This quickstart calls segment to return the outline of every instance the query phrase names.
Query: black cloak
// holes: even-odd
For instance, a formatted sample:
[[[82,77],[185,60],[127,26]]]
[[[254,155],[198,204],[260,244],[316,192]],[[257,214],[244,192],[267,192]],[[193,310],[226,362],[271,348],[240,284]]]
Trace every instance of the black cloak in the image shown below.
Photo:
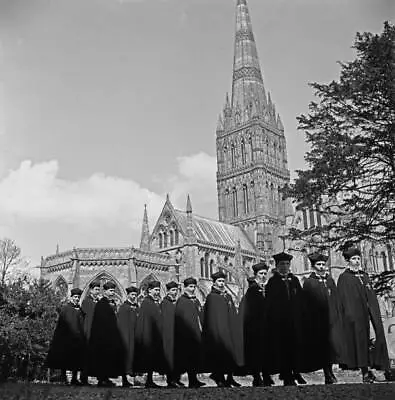
[[[84,359],[86,348],[86,343],[83,330],[83,316],[79,306],[76,306],[71,303],[68,303],[61,308],[57,324],[49,350],[47,358],[48,368],[72,370],[82,370],[84,363]]]
[[[91,328],[93,317],[95,307],[97,303],[98,302],[94,300],[91,295],[87,295],[82,302],[81,307],[82,312],[84,317],[84,331],[87,342],[89,340]]]
[[[169,373],[174,371],[174,324],[175,316],[176,300],[173,300],[170,296],[165,296],[162,301],[160,306],[162,315],[163,327],[162,331],[163,345],[163,350],[166,363],[166,371]]]
[[[116,305],[104,296],[96,304],[93,317],[88,348],[88,372],[89,376],[95,376],[102,378],[118,377],[124,373],[124,356],[126,351],[118,326],[116,314]]]
[[[351,369],[369,366],[378,369],[387,369],[389,366],[388,352],[377,298],[368,276],[365,272],[354,272],[347,268],[339,277],[338,284],[338,292],[343,325],[344,339],[343,351],[341,357],[341,363],[343,367]],[[370,320],[374,328],[376,339],[374,346],[370,346]]]
[[[196,297],[190,297],[184,293],[177,301],[175,312],[175,325],[174,329],[175,333],[175,337],[174,341],[175,345],[175,368],[176,372],[181,374],[185,372],[200,372],[202,364],[202,339],[201,335],[202,325],[202,307],[199,301]]]
[[[238,318],[237,311],[231,296],[228,293],[220,291],[213,286],[207,298],[204,307],[204,316],[202,332],[202,337],[204,357],[204,367],[206,371],[210,371],[216,373],[225,373],[234,372],[243,364],[242,357],[243,353],[242,348],[242,342],[241,327]]]
[[[312,370],[317,370],[333,364],[338,364],[343,342],[341,322],[337,289],[335,282],[331,276],[320,276],[313,272],[304,282],[303,286],[306,308],[308,314],[307,318],[308,322],[307,338],[309,347],[315,350],[309,352],[308,366]]]
[[[117,315],[118,325],[123,341],[124,349],[125,347],[124,362],[125,367],[124,372],[128,374],[133,374],[133,364],[135,349],[135,335],[138,312],[138,303],[132,303],[127,300],[119,307]]]
[[[137,321],[136,332],[135,351],[134,370],[137,372],[156,372],[163,373],[167,372],[166,369],[163,346],[163,338],[162,334],[163,330],[163,324],[160,306],[151,296],[146,296],[141,305]]]
[[[256,282],[252,282],[241,301],[239,310],[241,322],[243,327],[244,357],[244,369],[246,373],[256,373],[265,371],[267,369],[265,364],[266,360],[266,355],[265,350],[267,346],[265,338],[264,319],[265,315],[266,303],[264,293],[264,289]]]
[[[306,330],[305,314],[303,298],[303,290],[297,277],[290,273],[284,277],[275,271],[274,274],[269,280],[265,288],[266,296],[265,330],[266,344],[268,347],[267,356],[267,360],[268,373],[273,374],[284,372],[288,373],[292,371],[299,372],[309,372],[303,362],[306,357],[306,342],[305,338]]]

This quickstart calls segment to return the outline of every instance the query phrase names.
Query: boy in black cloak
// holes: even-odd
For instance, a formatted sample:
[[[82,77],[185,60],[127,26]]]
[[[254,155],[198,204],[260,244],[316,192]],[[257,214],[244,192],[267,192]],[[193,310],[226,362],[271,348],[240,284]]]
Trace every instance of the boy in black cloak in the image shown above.
[[[292,255],[283,252],[273,256],[276,265],[276,269],[266,285],[266,308],[265,319],[266,343],[268,344],[267,359],[268,372],[274,374],[280,373],[280,377],[284,382],[284,386],[296,385],[294,378],[298,373],[304,371],[303,363],[305,343],[305,319],[302,288],[297,277],[290,273],[290,263],[293,257]]]
[[[184,292],[179,298],[176,303],[175,316],[175,325],[174,329],[175,337],[174,341],[175,367],[176,371],[181,374],[187,372],[188,374],[189,388],[197,388],[206,385],[197,379],[197,374],[201,368],[201,361],[202,341],[201,337],[202,325],[202,307],[195,294],[197,283],[195,278],[190,277],[184,280]]]
[[[137,297],[140,290],[136,287],[133,286],[126,288],[127,298],[125,302],[119,307],[117,315],[118,325],[123,341],[124,346],[126,351],[124,355],[124,373],[122,376],[122,386],[125,387],[134,386],[127,380],[127,375],[134,377],[133,364],[135,349],[135,337],[136,325],[139,307],[137,301]]]
[[[265,286],[267,282],[267,277],[269,268],[263,261],[252,266],[254,277],[249,280],[249,286],[246,293],[242,299],[240,306],[240,313],[243,326],[244,348],[244,353],[245,367],[247,372],[253,374],[253,386],[271,386],[273,382],[267,372],[266,361],[266,350],[267,344],[265,340],[265,330],[264,321],[266,305],[265,294]]]
[[[93,317],[88,348],[88,367],[89,375],[98,377],[98,386],[105,387],[116,386],[109,378],[116,378],[124,373],[124,355],[126,351],[121,335],[119,331],[116,313],[115,292],[116,284],[110,281],[103,284],[103,296],[96,304]]]
[[[87,344],[89,341],[91,328],[95,306],[99,299],[100,291],[100,281],[92,281],[89,285],[89,293],[85,297],[81,305],[81,310],[84,317],[84,321],[83,325],[85,337]],[[82,384],[88,385],[88,378],[87,371],[88,367],[87,364],[87,360],[85,360],[85,364],[82,372],[80,378]]]
[[[213,373],[210,376],[216,383],[218,387],[240,386],[240,384],[234,380],[233,373],[237,368],[241,366],[241,361],[238,356],[243,351],[236,346],[242,346],[242,341],[238,334],[239,330],[237,312],[232,297],[227,292],[225,288],[225,281],[226,275],[221,271],[212,274],[213,285],[211,291],[208,295],[204,307],[204,318],[202,332],[203,349],[205,356],[205,368]],[[223,378],[225,373],[227,374],[227,379]]]
[[[372,383],[377,379],[369,367],[384,370],[388,369],[389,363],[388,353],[383,326],[380,315],[379,304],[368,274],[363,271],[361,267],[361,253],[357,247],[350,247],[343,252],[343,256],[348,263],[348,268],[339,276],[338,283],[338,292],[341,308],[340,307],[343,325],[344,341],[343,351],[341,357],[341,363],[344,368],[351,369],[361,369],[363,383]]]
[[[84,363],[84,357],[86,349],[86,343],[83,330],[83,316],[80,309],[79,302],[82,292],[79,288],[73,288],[71,292],[70,300],[61,308],[57,324],[47,357],[47,363],[49,368],[58,369],[62,369],[63,379],[67,380],[66,375],[66,370],[71,370],[72,374],[71,385],[81,385],[77,377],[78,371],[82,370]]]
[[[135,372],[147,373],[147,377],[145,385],[146,388],[161,388],[153,380],[153,372],[157,372],[161,374],[166,373],[166,364],[164,355],[163,338],[163,320],[160,307],[160,281],[151,281],[148,283],[147,294],[141,305],[137,321],[136,334],[135,361]]]
[[[339,357],[342,340],[341,323],[339,309],[339,303],[337,293],[337,288],[335,282],[328,272],[326,265],[328,258],[327,256],[319,253],[313,253],[308,256],[313,270],[311,274],[304,282],[303,286],[308,314],[309,326],[309,346],[311,350],[308,354],[309,358],[308,363],[311,370],[323,369],[325,378],[325,384],[332,384],[338,382],[332,370],[332,364],[339,362]]]
[[[174,368],[174,331],[175,311],[178,292],[179,290],[178,283],[172,281],[166,284],[167,293],[160,304],[163,323],[163,349],[166,362],[167,380],[167,387],[174,388],[185,386],[180,381],[180,376],[175,373]]]

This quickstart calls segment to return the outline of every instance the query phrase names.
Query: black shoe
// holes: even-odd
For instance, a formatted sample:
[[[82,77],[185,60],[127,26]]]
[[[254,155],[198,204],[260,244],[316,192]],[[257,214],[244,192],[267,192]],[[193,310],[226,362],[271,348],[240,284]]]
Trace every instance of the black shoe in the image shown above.
[[[273,380],[270,375],[263,375],[263,386],[265,387],[269,387],[275,384]]]
[[[98,385],[96,386],[101,387],[114,387],[116,386],[114,382],[113,382],[108,379],[104,380],[98,381]]]
[[[185,384],[179,380],[174,382],[179,386],[177,387],[185,387]]]
[[[241,384],[235,381],[233,377],[229,378],[227,378],[226,381],[226,385],[230,387],[241,387]]]
[[[262,379],[253,379],[252,386],[255,387],[261,387],[263,386],[263,382]]]
[[[83,379],[85,380],[80,380],[82,386],[91,386],[91,384],[87,381],[89,380],[87,380]]]
[[[283,384],[285,386],[296,386],[296,381],[295,383],[294,379],[284,379]]]
[[[128,380],[124,380],[123,382],[122,380],[122,387],[127,388],[133,387],[133,383],[132,385]]]
[[[307,384],[307,383],[303,377],[300,373],[295,373],[294,376],[294,378],[299,385],[302,385]]]
[[[199,388],[206,385],[205,383],[198,380],[197,380],[193,382],[190,382],[188,386],[190,388]]]
[[[329,376],[325,376],[325,383],[326,385],[331,384],[337,383],[336,382],[332,377],[331,375],[327,375]]]
[[[227,385],[223,377],[216,375],[218,374],[211,373],[209,377],[216,383],[217,387],[229,387],[231,386]]]
[[[162,388],[162,386],[155,384],[157,383],[151,382],[146,382],[145,384],[145,388],[155,389]]]
[[[83,386],[82,382],[78,381],[78,379],[73,379],[70,381],[70,385],[75,386]]]
[[[177,383],[173,381],[169,381],[168,383],[167,381],[167,388],[178,388],[180,387]]]

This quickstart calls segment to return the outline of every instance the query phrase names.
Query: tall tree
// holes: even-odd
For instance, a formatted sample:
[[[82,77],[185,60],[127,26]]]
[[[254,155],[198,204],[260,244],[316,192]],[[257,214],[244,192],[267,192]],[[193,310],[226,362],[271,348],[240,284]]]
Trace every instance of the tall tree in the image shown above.
[[[339,247],[351,240],[391,241],[395,239],[395,81],[395,26],[385,21],[383,32],[379,34],[366,33],[357,33],[354,46],[357,52],[355,61],[339,63],[341,68],[339,80],[327,84],[311,83],[319,102],[310,102],[309,113],[298,117],[299,129],[304,131],[311,148],[304,156],[309,169],[297,171],[298,176],[288,193],[295,198],[300,208],[314,208],[320,210],[328,223],[327,225],[304,232],[294,230],[290,232],[294,238],[314,239],[319,234],[329,244]]]
[[[6,276],[10,269],[18,265],[21,261],[21,249],[17,246],[13,240],[8,238],[0,239],[0,283],[3,285],[5,282]]]

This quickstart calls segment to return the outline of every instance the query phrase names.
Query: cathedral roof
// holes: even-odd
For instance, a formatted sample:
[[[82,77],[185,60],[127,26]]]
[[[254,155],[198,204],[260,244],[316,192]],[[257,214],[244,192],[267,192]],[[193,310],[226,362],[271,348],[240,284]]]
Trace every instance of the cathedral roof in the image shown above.
[[[256,249],[244,231],[240,227],[221,222],[194,214],[192,220],[194,233],[198,241],[208,243],[215,245],[231,247],[236,247],[238,241],[240,241],[241,250],[246,250],[255,253]],[[187,225],[187,212],[175,209],[174,211],[178,221],[184,231],[186,231]]]

